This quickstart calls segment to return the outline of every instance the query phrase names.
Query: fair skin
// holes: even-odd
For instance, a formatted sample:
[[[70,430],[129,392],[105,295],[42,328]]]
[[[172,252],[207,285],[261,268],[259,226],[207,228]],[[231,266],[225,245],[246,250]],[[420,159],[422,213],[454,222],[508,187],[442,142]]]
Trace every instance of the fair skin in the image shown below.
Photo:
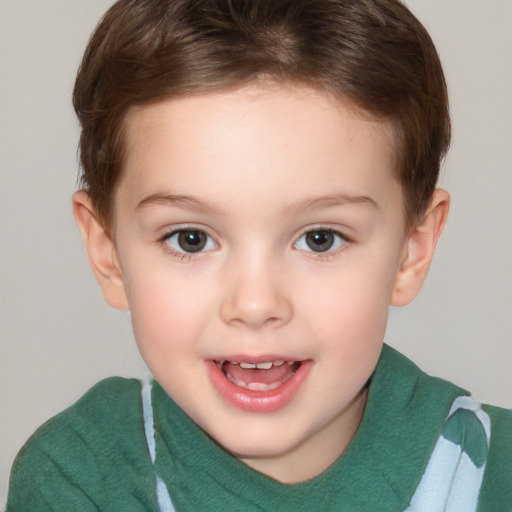
[[[357,431],[366,405],[366,383],[376,365],[382,346],[389,306],[409,303],[420,290],[448,212],[449,197],[445,191],[437,190],[428,211],[411,233],[405,233],[402,188],[394,176],[391,131],[385,122],[368,120],[346,104],[305,88],[253,86],[230,92],[172,100],[132,110],[127,119],[127,152],[123,174],[116,188],[111,235],[103,229],[85,192],[74,195],[74,211],[88,250],[91,264],[109,305],[130,310],[138,348],[156,380],[199,426],[227,450],[253,468],[284,483],[301,482],[319,475],[341,455]]]

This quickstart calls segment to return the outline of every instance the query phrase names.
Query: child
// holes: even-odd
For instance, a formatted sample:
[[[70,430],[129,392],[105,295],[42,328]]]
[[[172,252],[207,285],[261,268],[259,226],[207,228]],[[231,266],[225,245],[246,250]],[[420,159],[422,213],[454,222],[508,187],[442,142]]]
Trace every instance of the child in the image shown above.
[[[427,376],[383,342],[388,306],[409,304],[421,287],[447,216],[449,194],[435,187],[439,166],[450,139],[446,90],[439,60],[428,34],[404,6],[393,0],[173,0],[121,0],[109,11],[92,37],[76,82],[74,104],[81,123],[82,190],[74,195],[74,209],[96,277],[110,306],[130,310],[136,339],[154,381],[111,379],[99,383],[76,404],[46,424],[20,453],[12,473],[7,510],[234,510],[394,510],[508,510],[512,503],[512,413],[479,404],[458,387]]]

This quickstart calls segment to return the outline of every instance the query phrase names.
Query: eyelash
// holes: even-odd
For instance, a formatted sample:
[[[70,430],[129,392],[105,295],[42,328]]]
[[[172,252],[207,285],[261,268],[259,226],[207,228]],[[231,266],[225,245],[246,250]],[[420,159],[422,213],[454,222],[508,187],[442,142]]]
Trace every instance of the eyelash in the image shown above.
[[[157,242],[163,246],[165,252],[180,262],[186,263],[195,257],[199,257],[203,254],[219,246],[208,233],[203,229],[192,226],[184,226],[177,229],[173,229],[157,239]],[[318,226],[309,228],[302,233],[293,244],[293,248],[308,254],[311,257],[322,260],[327,260],[333,258],[338,254],[347,250],[348,246],[352,241],[349,237],[337,230],[328,227]],[[174,236],[186,234],[187,233],[199,233],[207,237],[205,245],[195,252],[189,252],[177,250],[171,247],[169,242]],[[302,239],[313,233],[332,235],[337,238],[331,243],[337,246],[332,250],[330,246],[324,251],[315,251],[309,246],[310,250],[298,246]],[[215,247],[207,247],[213,243]]]
[[[184,226],[171,230],[156,240],[160,244],[161,244],[166,253],[180,262],[186,263],[195,257],[200,257],[202,254],[218,246],[218,245],[208,233],[203,229],[193,226]],[[202,248],[196,252],[187,252],[174,249],[170,246],[169,242],[174,236],[188,233],[199,233],[207,237],[206,245],[213,243],[215,247],[211,247],[205,250]]]
[[[322,260],[328,260],[347,250],[352,240],[342,232],[328,227],[320,226],[314,226],[316,227],[311,227],[304,231],[293,245],[295,249],[303,251],[310,257]],[[313,233],[320,233],[332,235],[338,239],[333,241],[333,245],[338,245],[333,249],[329,246],[326,251],[315,251],[309,246],[309,250],[304,248],[298,247],[299,242],[304,238]]]

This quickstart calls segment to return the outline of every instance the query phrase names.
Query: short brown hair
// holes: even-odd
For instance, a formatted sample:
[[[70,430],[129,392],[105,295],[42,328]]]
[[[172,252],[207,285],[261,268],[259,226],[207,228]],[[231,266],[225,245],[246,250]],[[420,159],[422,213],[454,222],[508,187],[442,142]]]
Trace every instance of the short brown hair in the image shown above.
[[[441,161],[449,145],[450,125],[446,85],[438,54],[427,31],[399,0],[120,0],[112,6],[100,22],[90,40],[77,76],[73,97],[74,107],[81,123],[80,156],[82,169],[81,184],[91,197],[100,218],[107,227],[111,219],[112,197],[123,163],[123,127],[127,112],[132,106],[150,104],[166,99],[240,87],[263,78],[306,85],[350,101],[364,112],[390,122],[395,136],[397,175],[403,187],[407,222],[410,227],[425,212],[436,185]]]

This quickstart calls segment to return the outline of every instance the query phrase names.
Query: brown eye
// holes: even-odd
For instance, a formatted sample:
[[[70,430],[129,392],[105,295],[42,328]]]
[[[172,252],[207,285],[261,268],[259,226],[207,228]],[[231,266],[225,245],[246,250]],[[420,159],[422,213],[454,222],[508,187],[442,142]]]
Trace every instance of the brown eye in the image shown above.
[[[333,232],[329,231],[314,231],[306,234],[306,243],[310,249],[316,252],[324,252],[330,250],[334,244],[334,236]]]
[[[197,231],[183,231],[178,234],[178,243],[181,249],[182,249],[186,252],[198,252],[204,249],[207,241],[207,236],[203,232]]]
[[[346,238],[340,233],[336,231],[328,229],[316,229],[307,232],[303,235],[300,238],[294,245],[295,248],[306,251],[318,253],[323,253],[332,251],[337,249],[347,242]]]
[[[186,253],[196,253],[214,248],[216,245],[214,241],[204,232],[200,230],[188,229],[173,232],[166,240],[166,242],[171,248],[177,252]]]

